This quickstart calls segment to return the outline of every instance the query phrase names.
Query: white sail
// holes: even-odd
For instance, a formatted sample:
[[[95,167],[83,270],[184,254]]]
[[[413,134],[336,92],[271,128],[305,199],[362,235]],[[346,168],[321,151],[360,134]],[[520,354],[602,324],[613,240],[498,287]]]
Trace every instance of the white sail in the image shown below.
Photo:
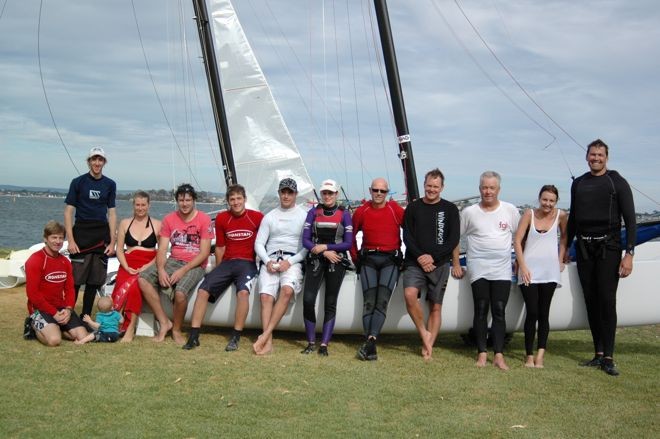
[[[207,4],[210,23],[214,38],[215,55],[218,62],[228,123],[238,182],[245,186],[248,196],[248,206],[266,211],[273,207],[273,203],[268,203],[268,197],[276,197],[278,181],[285,177],[292,177],[297,181],[300,202],[313,198],[313,184],[301,159],[300,154],[286,126],[273,97],[267,82],[241,26],[231,2],[227,0],[209,0]]]

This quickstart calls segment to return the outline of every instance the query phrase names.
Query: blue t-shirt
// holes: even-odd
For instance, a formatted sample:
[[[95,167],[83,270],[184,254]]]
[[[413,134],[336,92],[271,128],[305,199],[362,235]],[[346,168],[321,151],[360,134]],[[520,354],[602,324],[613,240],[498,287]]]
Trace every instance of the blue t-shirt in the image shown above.
[[[108,222],[107,213],[109,208],[115,208],[116,198],[116,183],[111,179],[102,175],[100,179],[95,179],[89,172],[71,180],[70,187],[64,203],[76,207],[75,220]]]
[[[96,322],[100,324],[99,331],[106,333],[119,333],[119,324],[121,319],[121,315],[115,310],[107,312],[98,312],[96,315]]]

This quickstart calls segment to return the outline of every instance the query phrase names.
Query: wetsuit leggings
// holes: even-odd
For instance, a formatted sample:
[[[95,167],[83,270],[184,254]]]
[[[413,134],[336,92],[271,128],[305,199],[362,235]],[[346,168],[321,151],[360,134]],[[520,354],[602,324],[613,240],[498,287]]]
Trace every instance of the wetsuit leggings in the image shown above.
[[[85,315],[90,315],[91,318],[94,302],[97,294],[101,287],[101,285],[90,285],[86,284],[85,287],[83,297],[83,304],[82,309],[81,318]],[[75,285],[75,292],[76,302],[77,302],[80,285]]]
[[[488,326],[487,321],[489,306],[492,316],[492,327],[493,347],[495,354],[503,352],[506,329],[505,310],[509,295],[511,284],[511,280],[488,280],[481,278],[474,281],[471,285],[474,304],[474,314],[473,327],[476,337],[478,352],[480,353],[487,352],[487,338]]]
[[[387,309],[394,288],[395,288],[399,275],[399,269],[394,263],[392,254],[384,253],[373,253],[367,255],[362,263],[362,267],[360,273],[360,277],[363,294],[363,315],[362,317],[365,336],[371,336],[377,338],[385,322]]]
[[[621,251],[617,249],[608,249],[603,251],[592,254],[587,258],[578,251],[577,256],[577,268],[584,296],[587,313],[595,351],[597,353],[602,352],[605,357],[612,357],[614,352],[615,335],[617,323],[616,300],[616,295],[619,279],[618,273],[621,260]]]
[[[306,267],[303,294],[303,314],[308,342],[313,343],[315,340],[315,330],[316,316],[315,305],[321,283],[325,278],[324,313],[324,321],[322,338],[321,343],[326,344],[330,341],[335,321],[337,301],[339,292],[345,273],[345,267],[340,264],[330,264],[325,257],[317,259],[319,265],[312,263],[309,259],[306,263]]]
[[[554,281],[549,283],[532,283],[527,286],[520,285],[525,304],[526,312],[526,316],[524,325],[525,343],[526,355],[533,355],[533,344],[538,323],[538,336],[537,349],[546,349],[548,335],[549,333],[549,314],[552,298],[557,285]]]

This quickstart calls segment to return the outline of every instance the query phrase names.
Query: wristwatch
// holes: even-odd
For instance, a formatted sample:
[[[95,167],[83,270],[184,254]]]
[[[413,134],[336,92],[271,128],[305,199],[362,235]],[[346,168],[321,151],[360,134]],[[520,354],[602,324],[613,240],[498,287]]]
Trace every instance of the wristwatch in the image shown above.
[[[626,250],[626,254],[628,254],[632,256],[634,256],[635,251],[634,248],[630,248]]]

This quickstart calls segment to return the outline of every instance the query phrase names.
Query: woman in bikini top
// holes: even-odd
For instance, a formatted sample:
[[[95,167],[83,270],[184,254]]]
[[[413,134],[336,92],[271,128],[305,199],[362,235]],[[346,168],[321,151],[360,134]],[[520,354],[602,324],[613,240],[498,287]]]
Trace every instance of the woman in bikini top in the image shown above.
[[[162,222],[149,216],[149,193],[139,191],[133,197],[133,217],[124,219],[120,222],[117,235],[117,245],[116,254],[121,266],[117,273],[115,288],[113,292],[114,308],[124,314],[124,323],[119,331],[124,333],[122,342],[129,342],[133,339],[137,321],[142,308],[142,296],[136,279],[138,274],[155,262],[157,244]],[[150,233],[146,235],[150,228]]]

